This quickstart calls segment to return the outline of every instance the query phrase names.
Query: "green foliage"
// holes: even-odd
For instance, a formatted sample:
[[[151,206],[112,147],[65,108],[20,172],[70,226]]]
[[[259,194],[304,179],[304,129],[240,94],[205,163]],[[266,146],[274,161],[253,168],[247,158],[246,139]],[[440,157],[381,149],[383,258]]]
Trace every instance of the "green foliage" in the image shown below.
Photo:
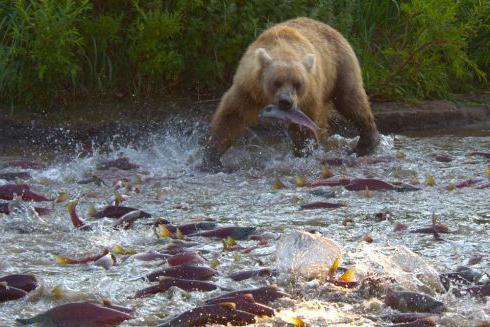
[[[373,81],[367,79],[369,89],[376,95],[391,98],[401,98],[412,97],[419,98],[448,96],[450,91],[458,91],[460,82],[467,81],[474,76],[483,81],[485,74],[469,56],[467,50],[470,32],[474,26],[474,21],[470,20],[466,21],[458,20],[457,16],[460,3],[453,0],[413,0],[399,3],[400,13],[400,19],[392,24],[389,39],[381,43],[382,47],[373,54],[383,68],[383,74]],[[458,84],[451,83],[458,80]]]
[[[372,98],[395,99],[446,97],[454,93],[489,87],[487,76],[490,70],[490,1],[484,0],[317,0],[275,1],[247,0],[135,0],[129,1],[107,0],[6,0],[0,3],[0,101],[43,103],[65,97],[93,94],[103,96],[114,94],[159,95],[178,90],[188,96],[203,92],[211,96],[217,96],[229,85],[239,59],[248,45],[267,27],[293,17],[306,16],[326,22],[339,30],[352,44],[361,63],[366,87]]]
[[[3,4],[1,21],[4,28],[1,36],[0,61],[0,93],[25,101],[33,101],[42,102],[54,96],[65,89],[69,84],[75,85],[77,76],[80,66],[77,51],[83,47],[84,42],[76,26],[83,18],[85,13],[91,8],[87,0],[76,1],[72,0],[37,0],[33,1],[13,0],[12,2]]]
[[[469,56],[488,76],[490,73],[490,1],[482,0],[462,0],[458,15],[458,20],[467,22],[468,42],[467,52]]]
[[[175,40],[181,36],[182,27],[180,18],[177,12],[171,12],[163,8],[161,1],[155,1],[155,4],[151,3],[146,5],[149,9],[141,8],[137,1],[133,1],[138,15],[129,30],[129,57],[136,66],[138,74],[138,79],[144,78],[152,80],[159,83],[163,77],[164,80],[173,80],[177,78],[181,71],[183,65],[181,56],[177,49],[177,43]]]
[[[80,52],[84,59],[80,79],[83,85],[101,91],[111,86],[113,81],[114,67],[113,61],[118,59],[118,49],[123,45],[122,34],[121,36],[123,15],[119,14],[114,16],[104,15],[97,16],[92,19],[88,19],[83,21],[80,26],[80,31],[85,41],[85,45]]]

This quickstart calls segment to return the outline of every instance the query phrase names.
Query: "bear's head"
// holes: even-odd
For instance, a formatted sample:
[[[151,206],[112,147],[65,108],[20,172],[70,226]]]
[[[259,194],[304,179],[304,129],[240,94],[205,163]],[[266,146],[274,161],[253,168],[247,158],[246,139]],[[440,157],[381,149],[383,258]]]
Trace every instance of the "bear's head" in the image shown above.
[[[255,52],[259,63],[262,69],[262,86],[264,93],[271,103],[275,104],[282,110],[290,110],[297,107],[305,93],[310,79],[309,76],[313,71],[315,64],[315,58],[314,54],[306,54],[301,60],[285,59],[273,59],[269,54],[265,48],[258,48]]]

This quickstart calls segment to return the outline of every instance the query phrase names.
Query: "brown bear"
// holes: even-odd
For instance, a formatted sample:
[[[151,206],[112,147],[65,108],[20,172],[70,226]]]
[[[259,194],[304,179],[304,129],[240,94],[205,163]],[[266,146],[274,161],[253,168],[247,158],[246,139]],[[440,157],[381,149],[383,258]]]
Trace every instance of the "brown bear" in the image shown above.
[[[371,152],[379,142],[379,135],[363,84],[360,66],[352,48],[346,39],[337,31],[328,25],[309,18],[297,18],[273,26],[265,31],[250,45],[241,59],[233,80],[233,84],[223,96],[217,110],[212,118],[210,136],[206,142],[202,170],[218,170],[222,168],[220,158],[246,129],[258,123],[260,110],[270,104],[275,104],[282,110],[287,111],[298,107],[319,126],[323,134],[327,132],[329,112],[333,104],[336,110],[359,128],[360,138],[354,151],[359,155],[365,155]],[[290,132],[294,146],[294,153],[300,156],[309,135],[296,126],[290,126]]]

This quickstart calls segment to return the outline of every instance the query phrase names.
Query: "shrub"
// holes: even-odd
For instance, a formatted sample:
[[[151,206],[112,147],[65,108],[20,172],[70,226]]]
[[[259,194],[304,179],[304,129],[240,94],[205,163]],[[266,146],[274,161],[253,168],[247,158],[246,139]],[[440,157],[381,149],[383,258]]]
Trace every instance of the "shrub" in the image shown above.
[[[119,51],[123,44],[122,30],[123,16],[122,14],[111,16],[103,14],[83,21],[80,26],[80,31],[84,39],[85,46],[81,49],[80,53],[84,60],[82,60],[82,70],[80,78],[81,84],[92,89],[103,91],[113,86],[114,78],[114,69],[119,69],[118,57],[122,53]]]
[[[177,48],[177,44],[176,40],[181,37],[182,25],[178,12],[171,12],[164,8],[160,1],[154,1],[154,5],[146,6],[148,9],[141,7],[137,1],[133,1],[138,15],[130,27],[128,35],[129,39],[128,55],[130,59],[136,68],[138,85],[139,89],[144,83],[145,89],[144,95],[153,93],[151,87],[154,84],[161,84],[162,80],[171,81],[177,79],[181,72],[183,64],[182,57]]]
[[[33,102],[44,102],[66,90],[77,86],[77,74],[80,68],[80,59],[77,52],[84,47],[84,43],[77,26],[91,7],[87,0],[37,0],[31,1],[15,0],[10,3],[5,3],[2,9],[3,16],[1,21],[4,26],[0,53],[0,91],[8,97],[16,98],[22,101]]]

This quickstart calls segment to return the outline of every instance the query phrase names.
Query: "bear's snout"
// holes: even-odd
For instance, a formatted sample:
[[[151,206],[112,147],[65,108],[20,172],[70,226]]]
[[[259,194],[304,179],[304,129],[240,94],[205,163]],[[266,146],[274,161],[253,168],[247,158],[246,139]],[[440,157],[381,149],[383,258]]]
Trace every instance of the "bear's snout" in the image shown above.
[[[293,99],[288,95],[280,95],[278,99],[278,105],[279,109],[286,111],[288,111],[292,109],[293,103]]]

